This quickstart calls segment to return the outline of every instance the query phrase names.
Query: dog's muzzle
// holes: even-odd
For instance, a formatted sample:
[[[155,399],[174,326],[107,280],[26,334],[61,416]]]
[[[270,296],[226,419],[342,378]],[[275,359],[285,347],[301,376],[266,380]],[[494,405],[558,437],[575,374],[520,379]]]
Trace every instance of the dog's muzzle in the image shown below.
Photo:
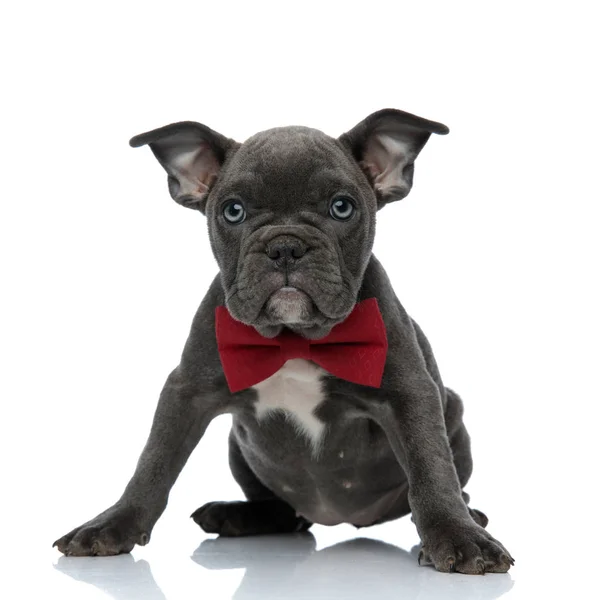
[[[273,320],[288,324],[300,324],[307,321],[313,313],[313,302],[305,292],[289,284],[290,273],[295,270],[309,249],[307,244],[300,238],[290,235],[281,235],[274,238],[267,243],[265,249],[267,256],[273,261],[273,265],[276,270],[281,271],[285,274],[285,285],[270,296],[266,305],[266,312]]]

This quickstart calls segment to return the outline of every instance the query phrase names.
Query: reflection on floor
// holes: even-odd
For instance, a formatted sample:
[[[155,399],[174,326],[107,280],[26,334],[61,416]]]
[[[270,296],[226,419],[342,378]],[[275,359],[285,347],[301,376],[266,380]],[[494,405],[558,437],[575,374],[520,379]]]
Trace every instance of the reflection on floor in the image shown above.
[[[246,569],[241,582],[233,597],[237,600],[328,599],[343,598],[347,600],[376,596],[378,600],[406,598],[437,598],[469,600],[490,600],[498,598],[511,589],[513,582],[510,574],[485,576],[449,575],[438,573],[431,567],[418,567],[416,560],[418,549],[417,545],[409,552],[397,546],[379,540],[362,537],[348,540],[317,550],[316,538],[309,532],[301,534],[247,538],[225,538],[205,539],[190,558],[201,568],[211,570]],[[142,559],[136,561],[131,554],[108,558],[77,558],[61,557],[55,566],[58,570],[72,578],[95,586],[116,600],[143,598],[147,600],[163,600],[167,597],[155,581],[149,563]],[[188,589],[189,597],[223,597],[216,593],[204,594]]]

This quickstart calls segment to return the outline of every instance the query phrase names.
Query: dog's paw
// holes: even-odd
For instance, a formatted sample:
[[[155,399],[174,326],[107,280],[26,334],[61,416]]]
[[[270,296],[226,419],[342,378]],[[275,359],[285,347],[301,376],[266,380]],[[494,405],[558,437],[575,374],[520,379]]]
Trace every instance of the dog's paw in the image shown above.
[[[514,559],[501,543],[494,538],[482,527],[467,521],[459,521],[446,524],[439,524],[427,532],[419,556],[419,564],[432,564],[438,571],[447,572],[458,572],[468,574],[483,574],[487,572],[500,573],[507,572],[514,563]]]
[[[207,533],[214,533],[225,536],[237,536],[243,533],[242,510],[245,503],[239,502],[227,502],[214,501],[205,504],[194,512],[190,517]]]
[[[67,556],[107,556],[130,552],[136,544],[141,545],[148,544],[150,537],[150,528],[141,525],[140,510],[130,506],[126,507],[115,505],[91,520],[55,541],[53,546]]]
[[[215,533],[225,537],[230,537],[306,531],[312,524],[296,514],[295,510],[280,500],[253,501],[210,502],[195,511],[190,517],[207,533]]]

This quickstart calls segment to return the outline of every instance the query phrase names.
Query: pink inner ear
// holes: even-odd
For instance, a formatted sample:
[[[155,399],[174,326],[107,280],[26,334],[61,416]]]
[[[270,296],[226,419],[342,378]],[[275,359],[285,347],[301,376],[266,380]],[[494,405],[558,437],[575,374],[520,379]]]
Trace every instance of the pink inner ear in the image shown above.
[[[362,169],[368,173],[374,181],[381,172],[381,170],[375,163],[364,160],[359,163]]]
[[[220,164],[216,158],[213,151],[208,143],[203,143],[189,152],[183,152],[178,155],[172,160],[171,167],[181,186],[180,193],[201,196],[205,194],[217,176],[220,168]]]
[[[372,177],[375,189],[384,193],[393,189],[397,191],[407,189],[408,185],[403,176],[403,169],[408,164],[409,156],[409,143],[400,138],[380,133],[372,136],[367,142],[361,164]]]

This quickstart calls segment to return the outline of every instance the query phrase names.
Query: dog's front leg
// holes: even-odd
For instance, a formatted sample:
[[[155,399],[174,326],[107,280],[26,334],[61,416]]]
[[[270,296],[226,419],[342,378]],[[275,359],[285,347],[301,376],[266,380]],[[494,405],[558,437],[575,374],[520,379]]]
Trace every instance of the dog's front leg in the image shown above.
[[[219,413],[217,403],[205,393],[198,393],[198,387],[185,382],[177,368],[169,377],[161,394],[148,440],[138,462],[135,472],[120,499],[111,507],[96,517],[57,540],[54,544],[64,554],[73,556],[112,555],[131,551],[135,544],[144,545],[148,542],[154,525],[166,507],[169,492],[185,463],[211,421]]]
[[[409,381],[404,381],[402,392],[386,394],[386,400],[375,409],[374,418],[384,430],[395,454],[407,475],[409,484],[409,501],[415,523],[423,545],[419,559],[433,563],[436,569],[447,572],[456,571],[464,573],[506,572],[514,562],[507,550],[484,529],[473,520],[463,499],[446,430],[441,400],[437,386],[427,375]]]

